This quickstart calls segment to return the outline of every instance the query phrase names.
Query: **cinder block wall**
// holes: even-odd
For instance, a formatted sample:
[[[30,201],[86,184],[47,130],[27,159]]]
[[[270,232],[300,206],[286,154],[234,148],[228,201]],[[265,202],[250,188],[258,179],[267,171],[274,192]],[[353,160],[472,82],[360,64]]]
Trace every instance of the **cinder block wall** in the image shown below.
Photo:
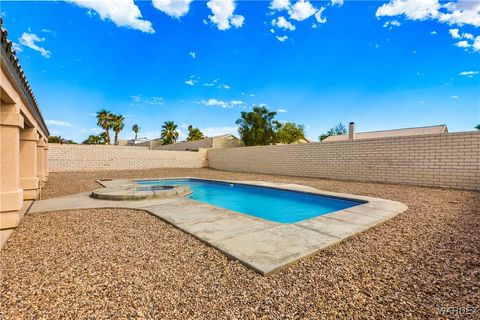
[[[198,168],[207,167],[206,150],[202,149],[198,152],[180,151],[148,150],[148,147],[128,147],[101,145],[85,145],[49,144],[48,154],[49,168],[50,172],[94,171],[113,170],[128,170],[158,168]]]
[[[228,149],[213,149],[208,151],[209,167],[221,170],[282,175],[328,178],[342,180],[381,182],[480,190],[480,132],[455,133],[346,141],[339,142],[234,148]]]

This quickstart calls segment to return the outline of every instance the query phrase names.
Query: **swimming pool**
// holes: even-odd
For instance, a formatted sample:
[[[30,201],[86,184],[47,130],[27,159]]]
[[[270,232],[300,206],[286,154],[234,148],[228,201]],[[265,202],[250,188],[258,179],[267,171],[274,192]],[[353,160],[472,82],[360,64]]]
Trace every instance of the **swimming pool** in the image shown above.
[[[134,182],[143,185],[152,185],[156,186],[169,185],[186,185],[191,189],[192,193],[189,197],[191,199],[245,214],[272,221],[282,223],[294,223],[329,213],[363,204],[364,202],[353,200],[326,196],[303,192],[243,184],[197,179],[166,179],[162,180],[139,180]]]

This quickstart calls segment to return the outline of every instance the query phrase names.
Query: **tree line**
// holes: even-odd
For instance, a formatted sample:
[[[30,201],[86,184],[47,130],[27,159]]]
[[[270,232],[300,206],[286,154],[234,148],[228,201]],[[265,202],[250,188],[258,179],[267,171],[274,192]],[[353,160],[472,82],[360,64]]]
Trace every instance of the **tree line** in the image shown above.
[[[304,126],[291,122],[281,122],[275,119],[277,113],[269,110],[264,106],[254,106],[250,112],[242,111],[240,117],[236,122],[241,140],[248,146],[297,143],[305,138],[305,131]],[[91,135],[81,143],[86,144],[111,144],[111,140],[110,129],[114,134],[114,144],[119,144],[119,134],[125,127],[125,118],[121,115],[114,114],[104,109],[96,113],[97,125],[104,131],[97,135]],[[163,144],[172,144],[177,142],[179,135],[177,124],[173,121],[165,121],[162,126],[160,138]],[[345,125],[339,123],[318,137],[320,142],[330,136],[337,135],[342,135],[347,133],[347,129]],[[198,128],[188,125],[188,132],[187,141],[201,140],[205,137],[202,131]],[[49,142],[54,143],[75,143],[74,141],[64,139],[60,136],[49,136]],[[131,128],[135,135],[136,142],[140,128],[138,124],[134,124]],[[480,131],[480,123],[474,127]]]
[[[104,109],[96,113],[97,121],[97,125],[104,130],[104,131],[97,135],[91,135],[81,143],[86,144],[111,144],[111,139],[110,130],[112,130],[114,134],[114,144],[119,144],[119,133],[124,129],[125,125],[124,123],[125,119],[122,115],[118,115],[114,114],[109,111]],[[161,134],[160,138],[163,144],[172,144],[177,142],[179,134],[177,124],[173,121],[165,121],[162,126]],[[188,141],[203,139],[204,136],[200,129],[194,128],[191,124],[188,128],[189,134],[187,138]],[[138,134],[141,128],[138,124],[134,124],[131,128],[134,133],[134,141],[138,139]]]

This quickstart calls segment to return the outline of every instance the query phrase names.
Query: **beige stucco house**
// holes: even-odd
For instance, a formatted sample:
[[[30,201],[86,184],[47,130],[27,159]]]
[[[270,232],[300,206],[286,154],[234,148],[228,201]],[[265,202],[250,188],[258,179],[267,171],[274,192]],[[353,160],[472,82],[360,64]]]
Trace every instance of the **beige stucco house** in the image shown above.
[[[1,29],[1,65],[0,142],[0,231],[16,227],[21,219],[24,204],[24,200],[32,200],[38,197],[42,186],[48,179],[47,153],[49,132],[25,75],[12,48],[12,42],[7,39],[7,31],[3,28],[3,24],[0,19]]]
[[[232,134],[221,135],[212,137],[208,137],[203,139],[191,141],[185,141],[167,145],[162,145],[160,140],[154,140],[150,142],[150,148],[156,150],[163,150],[186,151],[197,151],[202,148],[209,149],[225,148],[240,147],[245,146],[243,142]]]
[[[358,140],[368,139],[383,138],[392,137],[413,136],[435,134],[444,133],[448,133],[448,129],[446,125],[438,125],[421,127],[407,128],[388,130],[365,132],[355,132],[355,125],[352,121],[349,126],[349,130],[348,134],[330,136],[324,139],[322,142],[331,142],[353,140],[351,139]]]

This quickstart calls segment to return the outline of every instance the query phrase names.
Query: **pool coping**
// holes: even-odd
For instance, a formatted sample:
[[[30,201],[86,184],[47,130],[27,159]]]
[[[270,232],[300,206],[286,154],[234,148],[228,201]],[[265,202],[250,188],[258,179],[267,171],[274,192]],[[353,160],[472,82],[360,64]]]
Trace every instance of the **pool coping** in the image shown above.
[[[404,203],[384,199],[340,193],[323,191],[312,187],[295,184],[278,183],[261,181],[237,181],[188,177],[163,177],[159,178],[104,180],[96,180],[104,187],[131,187],[139,184],[134,181],[147,180],[191,179],[258,186],[306,193],[363,202],[362,204],[294,223],[282,223],[266,220],[187,198],[113,201],[89,198],[89,193],[83,193],[66,197],[35,201],[29,213],[86,208],[127,208],[144,210],[189,234],[263,275],[270,275],[290,265],[319,251],[392,218],[408,208]]]

